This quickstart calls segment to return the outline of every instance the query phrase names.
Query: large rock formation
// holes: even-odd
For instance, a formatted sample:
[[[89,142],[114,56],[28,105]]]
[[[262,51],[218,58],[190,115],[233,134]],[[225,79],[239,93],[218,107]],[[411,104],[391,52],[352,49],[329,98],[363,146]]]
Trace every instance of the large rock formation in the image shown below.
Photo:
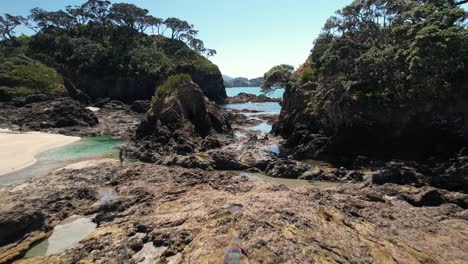
[[[347,92],[338,96],[320,84],[314,83],[307,83],[285,93],[283,100],[283,106],[279,121],[274,127],[274,131],[288,139],[288,146],[295,148],[296,156],[302,158],[334,158],[346,156],[354,158],[361,154],[369,155],[373,157],[390,158],[400,157],[409,158],[425,158],[432,155],[454,153],[466,144],[465,137],[467,133],[466,112],[465,106],[460,104],[447,105],[445,109],[426,111],[412,111],[398,112],[376,111],[368,105],[368,102],[357,99]]]
[[[468,30],[456,21],[465,19],[465,12],[456,5],[429,2],[408,1],[400,3],[399,8],[390,7],[395,1],[382,1],[367,3],[357,1],[342,10],[337,16],[330,19],[316,42],[306,63],[289,78],[277,69],[269,71],[266,83],[273,86],[275,82],[284,83],[287,87],[279,123],[275,127],[275,131],[288,139],[289,146],[296,148],[296,156],[307,158],[329,157],[337,159],[344,156],[353,157],[362,154],[375,158],[399,158],[425,160],[429,157],[454,154],[468,144],[468,85],[466,64],[468,60]],[[354,17],[363,15],[363,21],[378,21],[380,16],[393,18],[391,22],[365,24]],[[449,14],[458,14],[449,22],[439,26],[439,20]],[[378,28],[378,32],[369,34],[367,27]],[[380,9],[382,14],[377,15],[372,10]],[[416,19],[419,24],[407,23]]]
[[[145,120],[140,125],[136,132],[135,138],[128,147],[128,154],[145,161],[155,162],[161,155],[165,155],[174,153],[181,154],[193,153],[196,150],[210,146],[209,141],[223,133],[230,133],[231,129],[230,125],[217,105],[206,98],[197,84],[189,80],[190,78],[174,84],[169,95],[161,98],[155,97]]]
[[[43,95],[38,95],[25,98],[20,105],[28,103],[20,107],[16,107],[9,104],[3,104],[0,108],[0,122],[2,127],[23,130],[46,131],[57,129],[62,130],[63,134],[73,134],[73,131],[66,131],[73,127],[78,128],[86,128],[96,126],[99,122],[98,118],[93,113],[78,102],[68,97],[58,98],[53,98]]]

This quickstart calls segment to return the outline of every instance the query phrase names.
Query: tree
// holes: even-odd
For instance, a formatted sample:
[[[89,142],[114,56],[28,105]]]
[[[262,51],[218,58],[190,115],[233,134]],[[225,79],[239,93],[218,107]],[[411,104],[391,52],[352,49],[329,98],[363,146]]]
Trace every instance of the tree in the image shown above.
[[[89,0],[80,7],[83,9],[84,14],[89,20],[100,23],[106,23],[108,18],[109,12],[109,8],[111,4],[111,2],[109,1],[97,0]]]
[[[149,12],[148,10],[140,8],[132,4],[120,3],[111,5],[109,17],[115,24],[133,29],[138,31],[143,32],[150,26],[148,23],[147,15]]]
[[[181,19],[171,17],[165,20],[164,23],[165,24],[167,28],[171,30],[171,35],[170,35],[172,39],[180,39],[181,36],[185,37],[193,35],[194,32],[198,33],[197,31],[193,31],[193,25],[190,25],[187,21],[179,20]]]
[[[274,91],[275,89],[282,88],[287,88],[292,85],[291,84],[294,68],[294,67],[290,65],[283,64],[281,65],[275,66],[268,71],[264,76],[265,81],[263,85],[262,86],[262,90],[268,92]]]
[[[5,16],[0,16],[0,37],[3,39],[12,39],[15,33],[14,31],[17,26],[21,25],[21,23],[25,20],[23,17],[19,16],[15,16],[8,14],[3,15]]]

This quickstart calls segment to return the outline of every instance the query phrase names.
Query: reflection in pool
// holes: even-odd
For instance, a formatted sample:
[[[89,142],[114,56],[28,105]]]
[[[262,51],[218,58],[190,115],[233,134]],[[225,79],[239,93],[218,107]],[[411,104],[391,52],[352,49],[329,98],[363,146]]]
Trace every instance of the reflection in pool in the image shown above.
[[[28,251],[24,258],[28,258],[40,256],[47,256],[56,254],[73,247],[77,245],[77,243],[90,234],[95,230],[97,226],[90,218],[79,216],[72,216],[62,222],[62,224],[55,226],[54,230],[51,236],[40,243]]]

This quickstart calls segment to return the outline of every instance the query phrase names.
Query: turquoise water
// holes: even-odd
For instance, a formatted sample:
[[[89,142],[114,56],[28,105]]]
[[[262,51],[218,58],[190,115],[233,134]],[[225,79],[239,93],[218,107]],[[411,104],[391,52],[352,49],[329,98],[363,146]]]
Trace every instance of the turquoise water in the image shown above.
[[[97,136],[99,137],[84,138],[71,144],[45,152],[36,157],[37,161],[36,163],[26,168],[7,174],[0,176],[0,186],[10,185],[23,182],[31,178],[45,175],[50,172],[61,168],[73,163],[91,159],[106,158],[117,158],[119,150],[116,146],[127,143],[123,140],[116,140],[109,136]]]
[[[112,139],[112,136],[107,136],[102,136],[87,138],[80,140],[75,143],[44,153],[43,158],[48,159],[60,160],[73,159],[89,158],[98,157],[117,157],[118,153],[118,149],[116,147],[127,142],[123,140],[116,140]]]
[[[274,98],[282,98],[284,93],[284,89],[278,89],[271,93],[266,93],[266,94],[262,92],[260,87],[236,87],[234,88],[226,88],[227,95],[231,97],[236,96],[241,93],[248,93],[258,95],[256,96],[263,94],[269,97]]]
[[[259,125],[250,127],[246,127],[247,130],[255,131],[259,131],[263,133],[268,133],[272,130],[272,126],[265,122],[264,122],[260,124]]]

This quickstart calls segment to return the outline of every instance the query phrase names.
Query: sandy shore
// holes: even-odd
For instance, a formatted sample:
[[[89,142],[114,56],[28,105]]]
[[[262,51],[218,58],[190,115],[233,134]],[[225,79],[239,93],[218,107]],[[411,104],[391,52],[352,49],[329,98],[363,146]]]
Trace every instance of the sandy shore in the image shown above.
[[[18,133],[5,130],[0,130],[0,175],[6,174],[26,167],[32,165],[37,161],[35,156],[45,151],[72,143],[80,139],[79,137],[72,137],[60,135],[35,132],[23,133]]]

